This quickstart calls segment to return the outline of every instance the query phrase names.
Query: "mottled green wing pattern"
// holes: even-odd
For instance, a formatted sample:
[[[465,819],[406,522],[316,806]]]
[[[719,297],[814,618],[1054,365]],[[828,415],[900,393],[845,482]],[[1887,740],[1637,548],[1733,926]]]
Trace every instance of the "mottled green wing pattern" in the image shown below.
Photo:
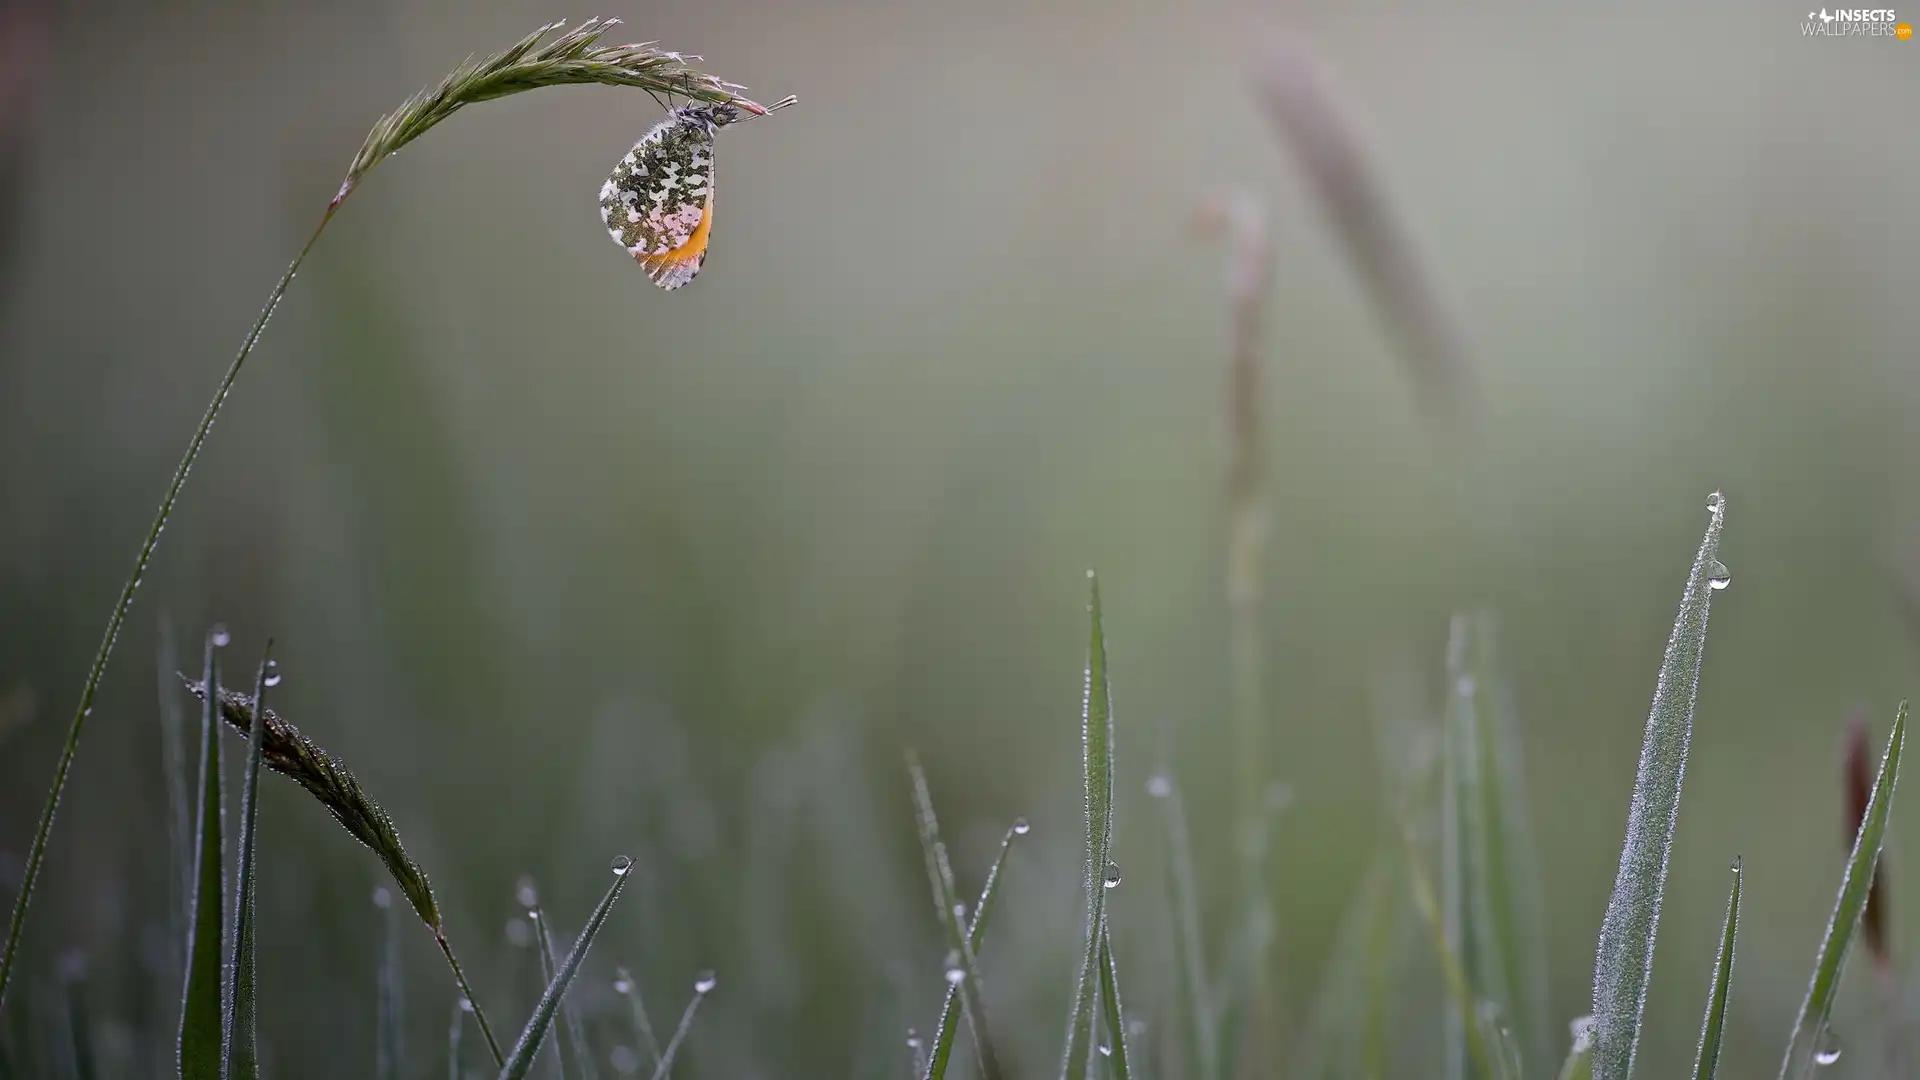
[[[611,237],[638,260],[676,253],[694,237],[707,210],[712,189],[714,134],[722,120],[713,108],[685,107],[677,109],[652,129],[618,162],[600,192],[600,213]]]

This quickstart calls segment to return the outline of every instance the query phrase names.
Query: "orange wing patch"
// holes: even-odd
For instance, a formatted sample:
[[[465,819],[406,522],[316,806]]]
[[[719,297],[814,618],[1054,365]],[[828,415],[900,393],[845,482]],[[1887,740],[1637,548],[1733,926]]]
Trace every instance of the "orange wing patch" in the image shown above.
[[[713,199],[710,189],[698,225],[685,242],[672,250],[658,255],[635,253],[634,258],[640,263],[650,279],[666,291],[676,289],[692,281],[701,269],[708,246],[713,216]]]

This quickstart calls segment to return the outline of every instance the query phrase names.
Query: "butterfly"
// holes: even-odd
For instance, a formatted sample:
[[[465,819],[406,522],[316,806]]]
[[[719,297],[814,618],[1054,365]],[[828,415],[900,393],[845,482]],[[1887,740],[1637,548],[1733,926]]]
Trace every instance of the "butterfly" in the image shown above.
[[[761,115],[791,103],[790,98],[770,107],[690,104],[673,109],[618,162],[599,192],[601,218],[613,240],[641,264],[650,279],[668,291],[692,282],[704,263],[712,227],[714,206],[714,147],[717,130],[743,118],[743,113]]]

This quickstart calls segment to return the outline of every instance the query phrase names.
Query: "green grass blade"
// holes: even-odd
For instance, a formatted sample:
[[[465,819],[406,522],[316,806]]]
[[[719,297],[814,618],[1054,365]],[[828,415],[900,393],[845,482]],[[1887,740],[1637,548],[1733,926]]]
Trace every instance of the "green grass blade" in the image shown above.
[[[1727,583],[1726,570],[1716,559],[1724,522],[1724,498],[1716,491],[1708,501],[1710,518],[1691,570],[1660,667],[1645,731],[1619,867],[1597,943],[1593,996],[1595,1021],[1593,1072],[1596,1080],[1628,1080],[1634,1062],[1692,730],[1693,714],[1713,592]]]
[[[563,998],[625,884],[632,866],[631,858],[620,856],[613,863],[614,880],[593,911],[571,950],[549,982],[499,1075],[500,1080],[522,1080],[528,1073],[542,1042],[551,1026]]]
[[[1390,1026],[1392,1000],[1406,945],[1404,887],[1398,880],[1398,863],[1390,858],[1377,855],[1341,918],[1314,1001],[1294,1069],[1287,1075],[1306,1080],[1357,1077],[1367,1080],[1386,1080],[1390,1048],[1397,1033]]]
[[[569,1001],[563,999],[560,1008],[561,1022],[566,1038],[558,1044],[562,1066],[562,1076],[583,1080],[596,1080],[597,1073],[578,1013]],[[539,936],[544,972],[550,981],[554,968],[550,919],[546,912],[539,912],[535,922]]]
[[[1558,1080],[1591,1080],[1593,1073],[1592,1069],[1595,1023],[1592,1017],[1584,1017],[1571,1024],[1572,1039],[1569,1053],[1558,1075]]]
[[[265,689],[278,681],[269,641],[258,669],[252,699],[256,704],[244,770],[235,884],[233,959],[229,973],[231,984],[224,1045],[225,1080],[257,1080],[259,1073],[257,1046],[257,1004],[255,931],[258,785],[264,754]]]
[[[962,1005],[959,985],[948,984],[931,1052],[923,1061],[916,1060],[915,1075],[930,1080],[942,1080],[950,1057]],[[987,876],[973,914],[968,933],[968,941],[976,957],[982,947],[986,923],[995,901],[999,880],[1014,838],[1026,834],[1029,827],[1023,817],[1009,827]],[[921,1054],[921,1046],[910,1046],[917,1056]]]
[[[919,837],[926,863],[933,897],[950,952],[945,974],[949,986],[959,990],[962,1008],[972,1031],[980,1069],[987,1080],[999,1080],[1001,1071],[982,996],[981,972],[966,924],[965,904],[960,898],[923,769],[915,754],[909,749],[906,759],[913,787]]]
[[[615,991],[628,1000],[639,1047],[645,1050],[652,1065],[657,1067],[661,1057],[661,1050],[648,1014],[637,982],[627,968],[616,968]]]
[[[1902,701],[1842,879],[1834,911],[1821,944],[1807,994],[1802,1004],[1779,1074],[1782,1080],[1797,1079],[1809,1075],[1823,1049],[1821,1044],[1840,985],[1848,951],[1867,903],[1888,823],[1902,755],[1908,705]]]
[[[399,945],[399,916],[390,892],[383,887],[375,890],[373,900],[382,920],[382,943],[376,991],[376,1077],[380,1080],[397,1080],[404,1069],[405,1056],[402,1016],[402,990]],[[458,1038],[459,1017],[456,1009],[454,1039]]]
[[[1169,908],[1175,923],[1173,939],[1181,987],[1180,1000],[1185,1006],[1191,1026],[1192,1061],[1188,1064],[1196,1080],[1221,1080],[1221,1050],[1217,1019],[1213,1009],[1211,984],[1206,969],[1205,949],[1192,847],[1182,792],[1169,767],[1164,767],[1148,781],[1148,793],[1162,804],[1168,845],[1167,874]]]
[[[1432,881],[1420,858],[1416,839],[1410,827],[1403,827],[1403,836],[1409,882],[1416,906],[1426,924],[1452,1009],[1451,1016],[1460,1031],[1465,1059],[1483,1076],[1490,1076],[1494,1071],[1489,1049],[1478,1016],[1478,1007],[1459,955],[1447,937],[1444,914]]]
[[[1719,951],[1711,982],[1694,1071],[1694,1080],[1714,1080],[1721,1053],[1731,974],[1733,969],[1743,878],[1741,862],[1737,857],[1732,866],[1733,878]]]
[[[1496,662],[1493,619],[1485,612],[1455,616],[1449,649],[1450,705],[1447,714],[1447,747],[1459,787],[1456,793],[1464,861],[1460,869],[1463,881],[1461,954],[1477,998],[1495,1003],[1512,1027],[1524,1067],[1547,1068],[1546,1028],[1537,1010],[1548,996],[1544,918],[1517,725],[1503,699],[1503,681]]]
[[[1114,736],[1107,660],[1097,576],[1088,571],[1090,630],[1088,659],[1085,671],[1083,718],[1083,767],[1088,842],[1085,875],[1086,906],[1085,944],[1071,1012],[1061,1074],[1062,1080],[1084,1080],[1091,1051],[1102,932],[1104,926],[1107,868],[1111,864]]]
[[[672,1036],[669,1040],[652,1075],[652,1080],[668,1080],[675,1057],[689,1032],[698,1009],[717,983],[712,973],[703,973],[697,978],[694,989],[694,995],[689,1001]]]
[[[186,722],[173,677],[178,665],[172,622],[163,615],[159,623],[156,659],[158,702],[169,811],[168,829],[176,889],[171,925],[176,940],[184,940],[193,917],[191,906],[194,891],[193,838],[193,776]]]
[[[177,1046],[177,1062],[181,1080],[221,1080],[223,1019],[223,975],[225,927],[221,781],[222,759],[220,724],[212,698],[203,702],[199,755],[200,764],[194,863],[196,869],[192,908],[194,913],[187,940],[187,965]],[[207,685],[217,685],[218,671],[214,634],[208,633],[203,671]]]
[[[1491,1080],[1523,1080],[1524,1072],[1520,1047],[1513,1031],[1500,1007],[1495,1002],[1481,1002],[1477,1015],[1482,1037],[1489,1049]]]
[[[536,906],[528,909],[527,915],[532,925],[542,981],[550,984],[554,978],[557,966],[543,910]],[[556,1073],[559,1080],[569,1080],[569,1054],[562,1043],[556,1047]]]
[[[1100,947],[1101,998],[1104,1008],[1109,1041],[1104,1051],[1110,1059],[1113,1080],[1131,1080],[1125,1019],[1108,929],[1103,923]]]

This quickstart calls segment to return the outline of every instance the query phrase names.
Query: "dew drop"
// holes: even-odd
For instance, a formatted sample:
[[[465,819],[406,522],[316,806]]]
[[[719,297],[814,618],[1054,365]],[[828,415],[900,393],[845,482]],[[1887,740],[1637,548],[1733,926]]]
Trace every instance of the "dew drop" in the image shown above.
[[[1716,518],[1724,515],[1725,501],[1722,492],[1716,491],[1711,493],[1707,501],[1707,508]]]
[[[1467,699],[1474,697],[1477,689],[1477,681],[1473,675],[1462,675],[1456,681],[1455,692],[1457,697]]]
[[[623,877],[631,870],[633,864],[631,858],[623,855],[615,858],[611,866],[612,873],[616,876]]]
[[[913,1050],[918,1050],[922,1047],[923,1043],[915,1028],[907,1028],[906,1046]]]
[[[1590,1015],[1575,1019],[1570,1024],[1570,1032],[1573,1052],[1591,1051],[1596,1037],[1598,1022],[1596,1017]]]
[[[1027,835],[1030,831],[1031,826],[1028,820],[1023,816],[1015,819],[1012,825],[1012,832],[1016,835]]]
[[[471,1000],[463,996],[459,1002],[459,1007],[461,1012],[470,1014],[474,1012],[474,1005]]]
[[[270,687],[278,686],[283,679],[277,661],[269,659],[264,666],[262,678],[263,685]]]
[[[1112,1054],[1112,1047],[1107,1044],[1100,1044],[1097,1048],[1100,1055],[1104,1057],[1110,1057]]]
[[[1154,798],[1169,798],[1172,793],[1172,782],[1166,775],[1156,773],[1148,779],[1146,786],[1147,793]]]
[[[531,908],[537,905],[538,901],[537,887],[533,878],[529,875],[521,875],[516,884],[516,898],[521,906],[525,908]]]
[[[951,967],[946,970],[945,975],[945,979],[950,985],[957,986],[964,982],[966,975],[965,970],[959,967]]]
[[[1817,1066],[1829,1066],[1838,1062],[1842,1056],[1842,1048],[1838,1039],[1831,1028],[1823,1028],[1820,1032],[1820,1037],[1811,1061]]]
[[[372,894],[372,902],[376,907],[384,910],[391,907],[391,895],[388,889],[384,887],[377,887]]]
[[[617,978],[612,985],[615,992],[624,996],[633,992],[633,984],[628,978]]]
[[[230,632],[224,623],[215,623],[208,632],[212,644],[217,648],[223,648],[230,644],[231,638]]]
[[[713,990],[717,984],[717,974],[710,969],[699,973],[694,984],[695,994],[703,996]]]
[[[1114,861],[1108,861],[1103,883],[1105,888],[1110,889],[1116,888],[1122,880],[1119,866]]]
[[[1730,573],[1727,567],[1718,560],[1714,560],[1709,566],[1707,574],[1707,583],[1713,590],[1724,590],[1730,583]]]

